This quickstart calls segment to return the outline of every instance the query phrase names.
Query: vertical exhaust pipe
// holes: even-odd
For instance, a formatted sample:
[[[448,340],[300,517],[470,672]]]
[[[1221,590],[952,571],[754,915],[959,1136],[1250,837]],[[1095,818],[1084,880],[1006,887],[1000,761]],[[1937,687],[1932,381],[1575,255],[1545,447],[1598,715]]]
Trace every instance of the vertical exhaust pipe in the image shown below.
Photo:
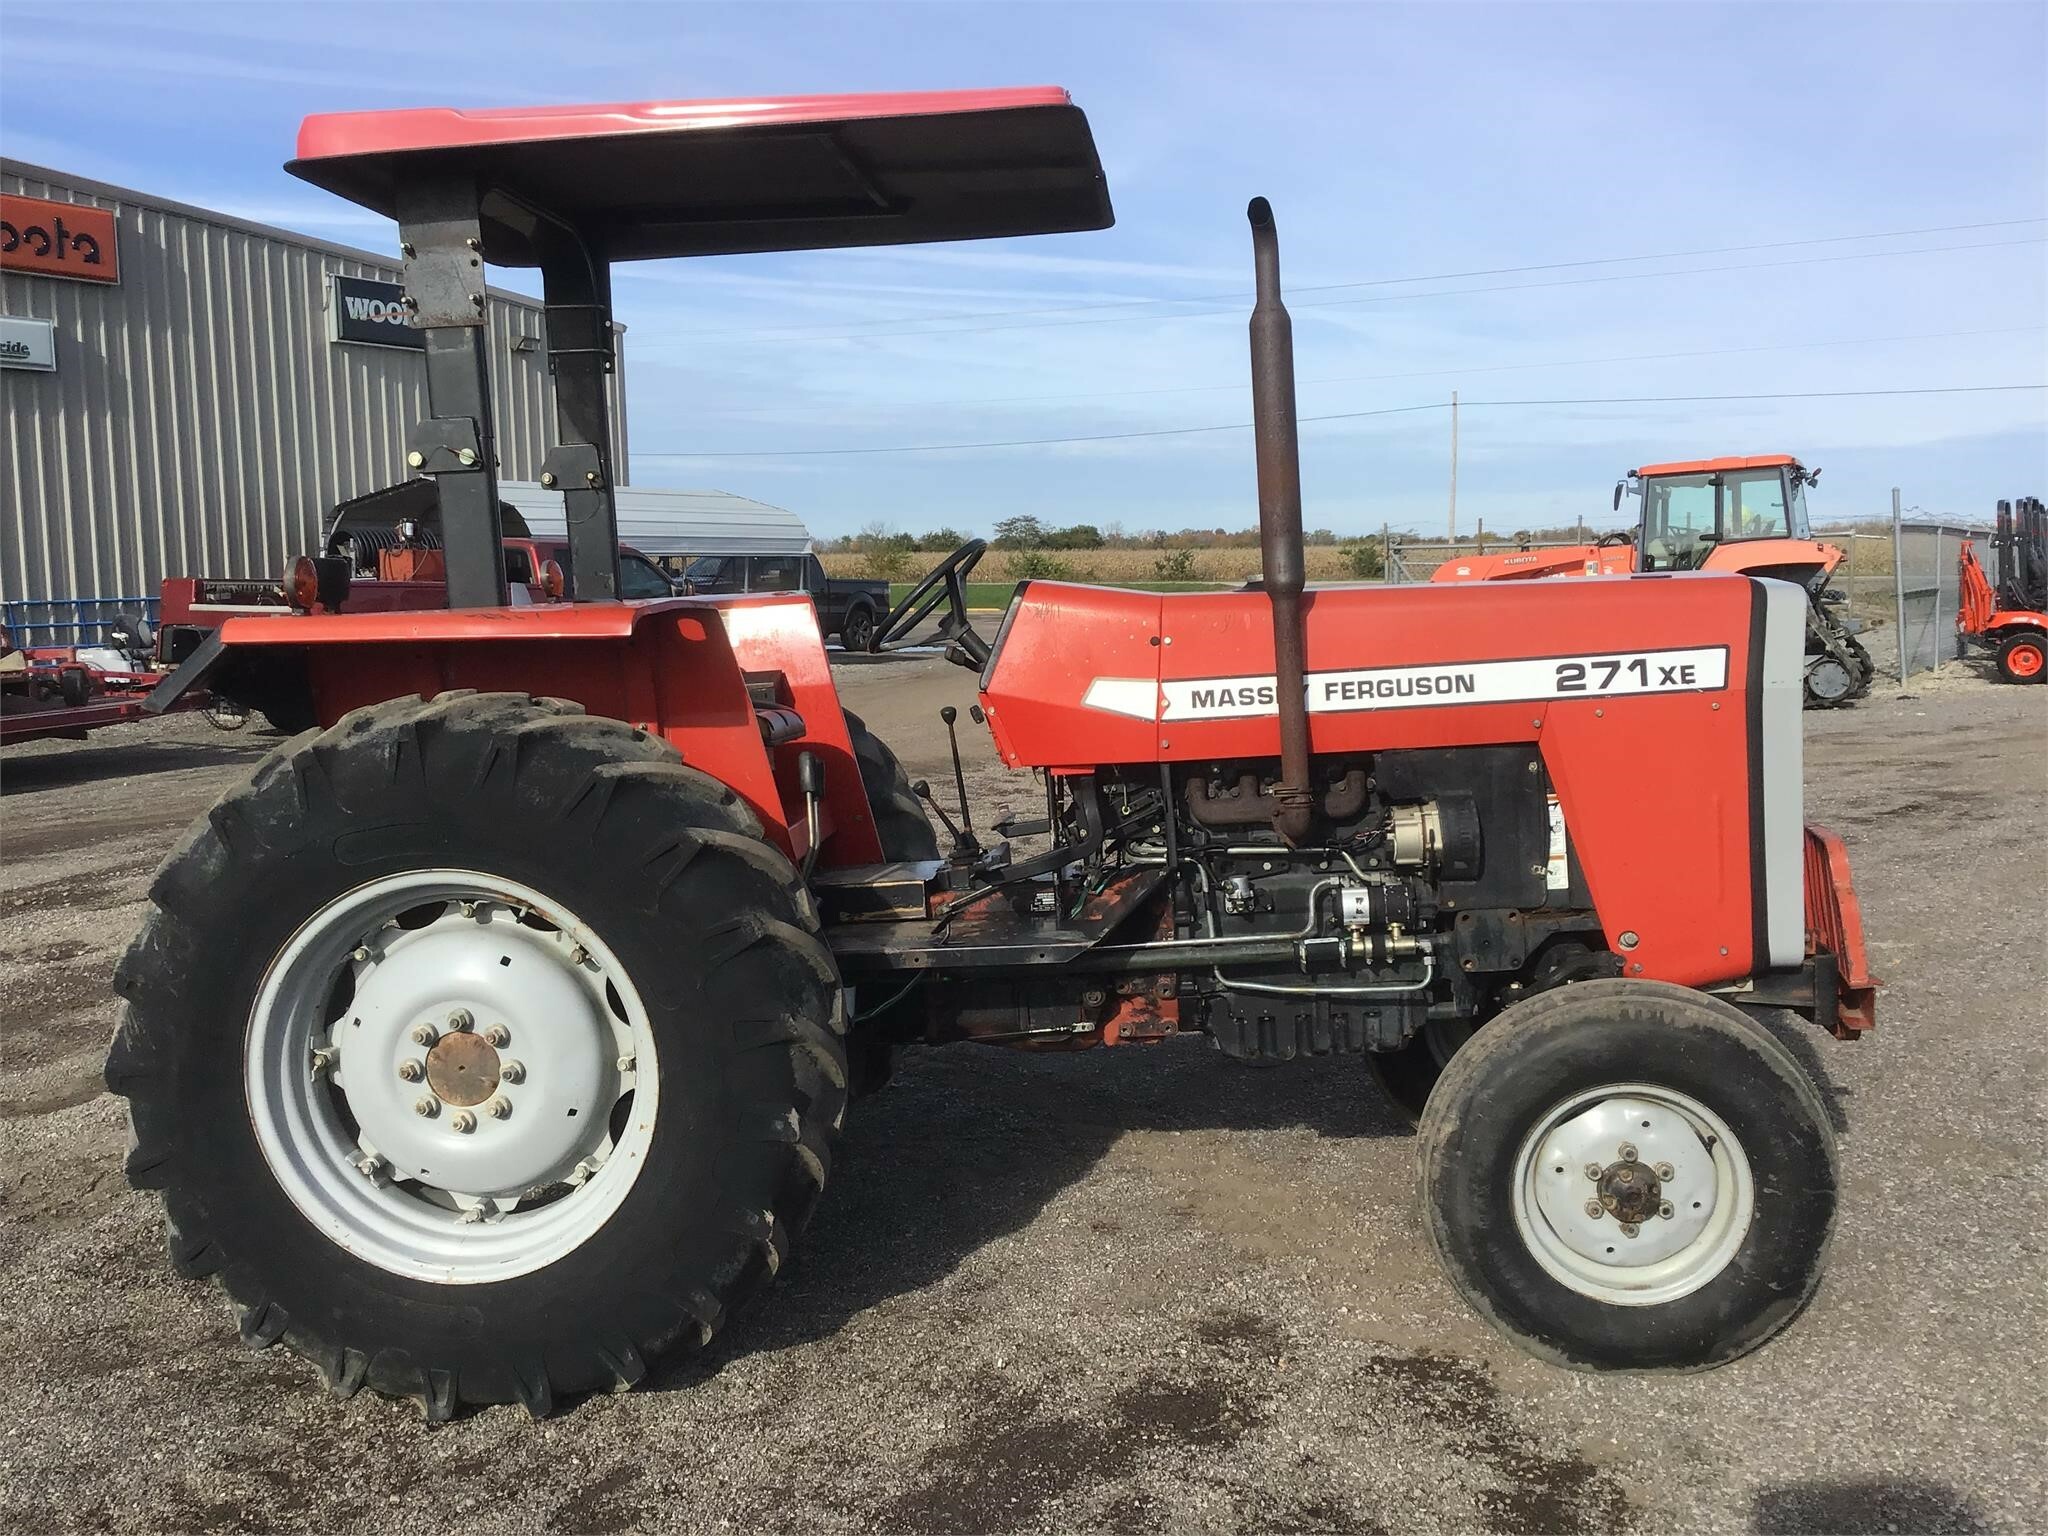
[[[1248,205],[1256,268],[1256,302],[1249,323],[1263,582],[1272,608],[1277,701],[1281,740],[1281,779],[1272,792],[1274,829],[1289,844],[1299,844],[1308,834],[1313,806],[1305,699],[1305,647],[1302,606],[1305,570],[1291,321],[1281,296],[1277,231],[1270,204],[1261,196]]]

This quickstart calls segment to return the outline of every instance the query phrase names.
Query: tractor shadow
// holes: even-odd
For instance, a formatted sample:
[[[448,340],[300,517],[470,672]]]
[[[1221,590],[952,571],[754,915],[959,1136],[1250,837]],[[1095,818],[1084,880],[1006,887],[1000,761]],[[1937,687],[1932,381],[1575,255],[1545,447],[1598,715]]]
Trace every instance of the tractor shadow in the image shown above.
[[[76,751],[51,750],[0,757],[0,796],[15,797],[84,786],[109,780],[138,779],[159,772],[253,763],[288,738],[280,733],[259,726],[217,744],[175,742],[117,747],[77,745]]]
[[[1970,1496],[1946,1484],[1918,1479],[1806,1482],[1764,1489],[1753,1500],[1751,1529],[1760,1536],[1802,1536],[1806,1533],[1827,1533],[1831,1536],[1860,1536],[1864,1533],[1983,1533],[1996,1529],[1989,1518]]]
[[[831,1183],[792,1263],[765,1299],[703,1353],[679,1357],[648,1382],[653,1390],[687,1389],[741,1356],[827,1339],[870,1308],[942,1281],[976,1250],[1029,1226],[1060,1193],[1086,1176],[1128,1130],[1307,1130],[1331,1138],[1410,1138],[1413,1130],[1384,1100],[1360,1061],[1344,1058],[1305,1061],[1262,1069],[1247,1068],[1214,1051],[1203,1037],[1156,1046],[1066,1054],[1032,1054],[968,1045],[906,1052],[891,1086],[853,1106],[835,1152]]]

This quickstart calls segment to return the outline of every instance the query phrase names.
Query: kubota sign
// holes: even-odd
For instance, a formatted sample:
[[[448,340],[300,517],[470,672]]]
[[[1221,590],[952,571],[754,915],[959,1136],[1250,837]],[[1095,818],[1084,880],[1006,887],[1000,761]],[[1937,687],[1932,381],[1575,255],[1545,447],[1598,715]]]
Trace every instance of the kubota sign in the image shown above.
[[[111,285],[119,282],[119,250],[117,218],[113,211],[89,206],[0,194],[0,268]]]

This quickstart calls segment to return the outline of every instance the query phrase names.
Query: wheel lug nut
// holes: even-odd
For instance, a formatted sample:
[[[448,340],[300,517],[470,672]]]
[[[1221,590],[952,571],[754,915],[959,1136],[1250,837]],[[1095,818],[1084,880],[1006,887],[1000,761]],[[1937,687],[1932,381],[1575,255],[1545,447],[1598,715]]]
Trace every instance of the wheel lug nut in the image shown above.
[[[502,1048],[509,1044],[511,1036],[508,1029],[503,1024],[495,1024],[484,1032],[484,1039],[495,1048]]]
[[[433,1118],[438,1112],[439,1102],[436,1097],[430,1095],[421,1097],[415,1101],[414,1107],[417,1114],[423,1117]]]
[[[635,1070],[635,1058],[631,1053],[621,1055],[616,1062],[617,1070],[623,1073]]]
[[[410,1038],[417,1044],[424,1046],[432,1046],[438,1038],[438,1033],[432,1025],[422,1024],[415,1027],[410,1033]]]
[[[474,1023],[473,1013],[466,1009],[458,1008],[449,1015],[447,1022],[449,1030],[456,1032],[464,1032],[472,1028]]]
[[[460,1133],[468,1133],[473,1131],[476,1125],[476,1119],[473,1113],[467,1110],[461,1110],[451,1117],[450,1127]]]
[[[1586,1202],[1585,1209],[1588,1216],[1595,1219],[1601,1218],[1604,1214],[1604,1208],[1601,1202],[1595,1198]]]
[[[1596,1181],[1601,1177],[1603,1170],[1600,1164],[1594,1163],[1587,1163],[1584,1168],[1585,1176],[1590,1180]]]
[[[358,963],[367,963],[371,958],[371,952],[366,946],[358,946],[351,953],[351,959]]]
[[[1656,1164],[1655,1171],[1659,1180],[1667,1182],[1674,1178],[1675,1170],[1673,1165],[1667,1162]]]
[[[1660,1203],[1658,1211],[1659,1217],[1666,1220],[1674,1218],[1674,1206],[1669,1201]]]
[[[1634,1222],[1622,1222],[1620,1229],[1624,1237],[1633,1238],[1639,1235],[1640,1227]]]
[[[501,1081],[511,1084],[519,1084],[524,1080],[526,1072],[522,1062],[515,1059],[503,1061],[500,1068]]]
[[[408,1082],[419,1082],[424,1075],[424,1067],[419,1061],[412,1059],[406,1059],[400,1063],[397,1070],[401,1079]]]
[[[493,1118],[504,1119],[511,1113],[511,1107],[508,1101],[500,1097],[491,1100],[486,1107],[487,1111]]]
[[[1622,1161],[1632,1162],[1636,1159],[1637,1149],[1633,1144],[1624,1143],[1619,1146],[1619,1154]]]

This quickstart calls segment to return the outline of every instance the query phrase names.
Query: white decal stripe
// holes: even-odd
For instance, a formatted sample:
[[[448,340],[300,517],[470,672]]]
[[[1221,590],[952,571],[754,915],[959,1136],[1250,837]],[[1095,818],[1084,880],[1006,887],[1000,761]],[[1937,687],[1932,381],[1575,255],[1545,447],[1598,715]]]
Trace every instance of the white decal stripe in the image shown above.
[[[1720,690],[1727,686],[1728,649],[1717,646],[1648,651],[1631,651],[1312,673],[1305,681],[1308,711],[1321,713]],[[1277,715],[1277,691],[1271,675],[1170,681],[1157,685],[1159,720],[1172,721],[1255,717]],[[1096,678],[1083,699],[1088,706],[1138,718],[1150,718],[1157,702],[1149,679]]]
[[[1083,700],[1084,706],[1143,720],[1155,720],[1158,709],[1158,685],[1153,679],[1105,678],[1098,677],[1090,683]]]

